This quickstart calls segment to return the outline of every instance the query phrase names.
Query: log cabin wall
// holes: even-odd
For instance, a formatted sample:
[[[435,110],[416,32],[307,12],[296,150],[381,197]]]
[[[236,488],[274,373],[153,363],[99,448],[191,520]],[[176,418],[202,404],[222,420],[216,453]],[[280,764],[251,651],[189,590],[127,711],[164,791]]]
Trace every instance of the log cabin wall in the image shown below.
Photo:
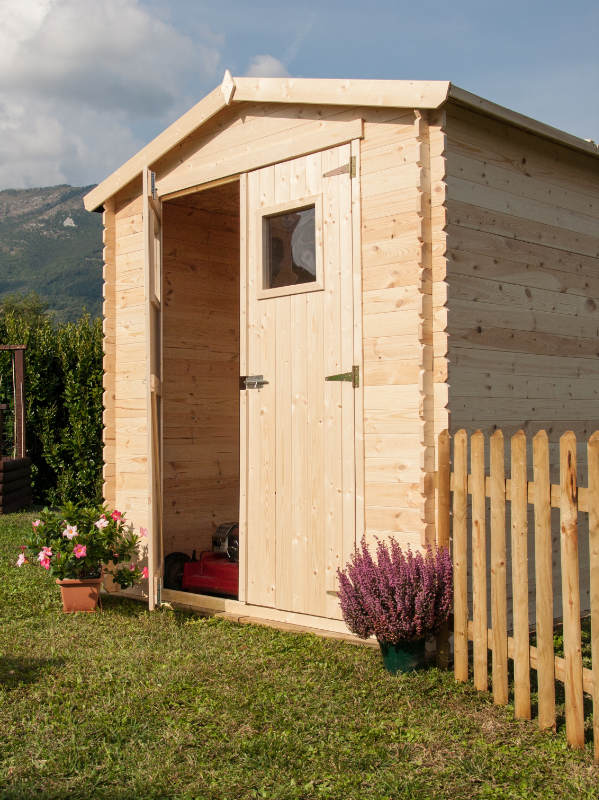
[[[220,523],[239,519],[239,212],[239,185],[238,181],[163,203],[163,343],[164,553],[211,549],[211,536]]]
[[[565,430],[574,429],[579,441],[579,483],[586,484],[582,453],[587,438],[599,425],[599,169],[597,160],[490,118],[452,105],[447,108],[446,195],[448,252],[447,257],[447,311],[449,407],[452,431],[481,429],[487,434],[499,427],[508,437],[522,427],[529,437],[543,427],[550,435],[552,482],[559,482],[558,438]],[[580,538],[582,575],[587,575],[588,539],[581,525]],[[554,563],[559,564],[559,525],[554,525]],[[559,574],[556,569],[556,617],[561,616]],[[588,578],[583,589],[588,593]]]
[[[434,416],[431,379],[432,364],[431,339],[431,284],[432,232],[430,222],[430,155],[428,126],[419,113],[409,109],[386,109],[382,111],[364,110],[364,137],[361,149],[362,260],[364,377],[365,485],[365,529],[368,540],[393,536],[404,546],[418,547],[434,535],[434,511],[425,482],[426,472],[434,470],[431,421]]]
[[[144,284],[144,265],[141,181],[135,181],[107,202],[104,214],[104,398],[104,500],[124,512],[136,528],[149,526],[147,455],[148,448]]]

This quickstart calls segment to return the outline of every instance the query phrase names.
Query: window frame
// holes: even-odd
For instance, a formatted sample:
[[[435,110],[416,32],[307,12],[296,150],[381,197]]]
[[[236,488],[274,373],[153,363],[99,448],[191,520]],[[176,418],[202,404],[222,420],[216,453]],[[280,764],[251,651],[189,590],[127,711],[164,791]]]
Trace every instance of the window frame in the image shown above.
[[[257,242],[258,246],[257,261],[258,280],[257,299],[266,299],[324,290],[323,224],[322,194],[295,198],[294,200],[261,208],[256,217]],[[315,265],[316,271],[315,280],[302,283],[270,288],[265,288],[269,275],[269,251],[268,218],[294,211],[301,211],[314,206],[315,238]]]

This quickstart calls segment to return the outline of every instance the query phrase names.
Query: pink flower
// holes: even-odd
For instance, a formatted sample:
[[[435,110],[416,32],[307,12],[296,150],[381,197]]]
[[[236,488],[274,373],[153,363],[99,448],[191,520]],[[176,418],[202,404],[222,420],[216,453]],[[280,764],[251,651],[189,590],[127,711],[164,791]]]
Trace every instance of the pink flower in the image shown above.
[[[148,579],[149,575],[148,567],[146,565],[142,570],[142,576],[144,579]]]
[[[44,561],[48,560],[49,564],[49,559],[52,555],[52,551],[50,547],[44,546],[38,555],[38,561],[44,566]]]
[[[31,523],[33,528],[37,528],[44,525],[43,521],[39,520],[41,519],[37,519]]]
[[[136,567],[136,565],[135,564],[131,562],[129,566],[130,571],[135,571]]]
[[[24,564],[25,564],[27,560],[23,552],[19,555],[19,556],[17,560],[16,565],[20,567]]]
[[[148,533],[148,530],[144,527],[140,527],[140,537],[144,538],[147,537]]]
[[[111,518],[116,521],[120,521],[121,520],[123,516],[121,512],[115,509],[111,515]]]
[[[50,569],[50,559],[48,558],[44,558],[40,560],[40,564],[43,568],[47,570]]]
[[[109,523],[104,514],[102,515],[101,515],[100,519],[94,523],[96,527],[100,530],[103,529],[108,526]]]
[[[76,558],[84,558],[86,555],[86,546],[81,544],[76,544],[73,549],[73,553]]]
[[[76,537],[78,533],[77,526],[75,525],[66,524],[66,527],[62,535],[70,540]]]

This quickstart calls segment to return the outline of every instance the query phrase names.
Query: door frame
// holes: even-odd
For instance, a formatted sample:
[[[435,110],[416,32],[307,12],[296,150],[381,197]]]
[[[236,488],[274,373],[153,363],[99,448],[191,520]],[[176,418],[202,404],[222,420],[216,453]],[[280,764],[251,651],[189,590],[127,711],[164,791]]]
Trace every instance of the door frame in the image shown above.
[[[356,545],[361,539],[365,530],[364,503],[364,419],[362,293],[361,211],[360,176],[360,138],[350,140],[350,156],[355,167],[351,173],[350,185],[351,189],[353,323],[353,364],[359,367],[360,378],[359,385],[354,391],[354,447],[355,469],[354,473],[355,525]],[[248,172],[240,174],[240,375],[247,375],[248,351],[249,271],[251,260],[248,250],[249,226],[256,223],[255,215],[248,212]],[[248,515],[249,474],[248,432],[249,428],[247,391],[240,391],[240,489],[239,522],[240,549],[239,562],[239,602],[246,603],[248,578],[247,570],[248,538],[247,524]],[[331,149],[325,146],[319,152]]]

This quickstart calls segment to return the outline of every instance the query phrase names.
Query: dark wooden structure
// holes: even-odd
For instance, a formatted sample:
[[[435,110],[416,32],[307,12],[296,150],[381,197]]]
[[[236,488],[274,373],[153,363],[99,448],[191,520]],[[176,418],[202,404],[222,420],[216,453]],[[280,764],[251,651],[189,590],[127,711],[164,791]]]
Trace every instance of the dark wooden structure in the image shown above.
[[[26,455],[25,414],[24,375],[24,345],[0,345],[0,351],[10,351],[12,356],[14,382],[13,386],[14,398],[14,444],[12,457],[0,453],[0,513],[8,513],[16,511],[32,504],[31,473],[31,461]],[[3,404],[0,408],[0,442],[4,425],[4,413],[9,407]]]

